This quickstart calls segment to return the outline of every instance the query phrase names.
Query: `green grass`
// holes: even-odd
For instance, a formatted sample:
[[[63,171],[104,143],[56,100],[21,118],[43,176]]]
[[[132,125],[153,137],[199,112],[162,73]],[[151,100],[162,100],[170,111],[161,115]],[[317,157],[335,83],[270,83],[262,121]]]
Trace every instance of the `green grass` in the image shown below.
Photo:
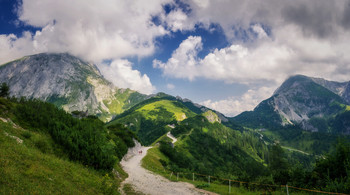
[[[155,146],[158,142],[162,141],[167,142],[172,142],[172,139],[168,137],[167,136],[165,133],[164,135],[160,137],[155,141],[151,144],[151,146]]]
[[[187,115],[194,115],[192,112],[187,109],[185,109],[175,105],[174,104],[172,101],[168,100],[163,100],[155,102],[146,105],[138,109],[137,111],[141,112],[147,119],[153,119],[153,120],[157,119],[157,116],[155,115],[148,114],[149,112],[158,108],[158,107],[162,107],[166,109],[169,112],[173,113],[177,121],[181,121],[190,116]]]
[[[105,172],[95,170],[87,167],[79,163],[70,161],[66,158],[54,144],[50,136],[36,132],[30,132],[26,130],[15,128],[11,124],[0,121],[0,194],[119,194],[117,189],[121,181],[126,177],[126,173],[121,169],[119,165],[115,165],[115,170],[119,173],[118,177]],[[9,135],[19,137],[24,143],[19,143],[12,137],[6,136],[5,132]]]
[[[169,174],[169,172],[165,170],[160,160],[162,160],[168,163],[169,161],[169,159],[162,153],[160,151],[158,148],[159,147],[155,147],[153,148],[152,148],[147,151],[147,155],[142,159],[141,163],[142,167],[143,167],[151,171],[164,176],[165,174]]]
[[[332,106],[336,106],[336,105],[340,107],[345,111],[350,111],[350,105],[343,104],[336,101],[334,101],[329,105]]]
[[[126,103],[126,102],[130,96],[130,94],[133,92],[129,89],[124,90],[126,91],[121,91],[120,89],[115,93],[114,97],[115,99],[108,100],[104,100],[103,103],[108,107],[109,111],[113,113],[118,114],[122,113],[124,111],[123,107]]]
[[[132,185],[130,184],[124,184],[123,189],[124,193],[126,193],[128,195],[144,195],[144,193],[137,191],[134,190]]]
[[[348,111],[350,111],[350,106],[348,105],[347,104],[345,110]]]
[[[169,159],[163,154],[159,150],[157,146],[148,150],[147,154],[142,160],[142,167],[153,172],[162,176],[170,180],[175,182],[180,181],[190,183],[197,187],[202,189],[208,191],[214,192],[220,194],[229,194],[229,186],[228,181],[222,180],[223,179],[217,180],[215,178],[211,178],[211,182],[208,186],[208,178],[204,176],[195,175],[194,182],[192,179],[193,174],[189,173],[185,174],[180,173],[178,179],[176,173],[173,173],[162,166],[161,160],[169,163]],[[247,188],[243,186],[246,184],[241,184],[232,182],[231,187],[231,194],[244,194],[248,195],[263,194],[274,194],[278,195],[286,194],[285,188],[277,188],[270,192],[263,190],[256,190],[256,185],[252,184]],[[290,194],[303,194],[302,192],[294,191]],[[292,188],[288,191],[292,192]]]
[[[210,122],[212,123],[220,121],[220,120],[217,114],[210,110],[206,111],[205,113],[201,114],[206,117],[209,121]]]

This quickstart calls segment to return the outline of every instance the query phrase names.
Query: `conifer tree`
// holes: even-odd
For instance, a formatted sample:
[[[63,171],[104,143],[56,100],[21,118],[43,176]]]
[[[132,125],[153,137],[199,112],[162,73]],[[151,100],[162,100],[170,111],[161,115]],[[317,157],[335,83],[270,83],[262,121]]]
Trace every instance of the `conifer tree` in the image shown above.
[[[8,97],[9,95],[9,85],[8,87],[7,82],[6,84],[5,82],[1,84],[0,89],[0,97]]]

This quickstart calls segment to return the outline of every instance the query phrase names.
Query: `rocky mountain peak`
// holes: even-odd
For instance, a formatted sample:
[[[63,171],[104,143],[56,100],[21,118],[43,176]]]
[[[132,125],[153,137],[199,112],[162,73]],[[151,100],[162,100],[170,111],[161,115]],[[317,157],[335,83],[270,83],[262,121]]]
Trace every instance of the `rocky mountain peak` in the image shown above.
[[[102,114],[106,115],[119,113],[123,111],[125,106],[137,103],[147,96],[137,93],[135,97],[135,91],[117,88],[103,77],[95,65],[84,61],[67,53],[43,53],[34,55],[27,56],[0,66],[0,82],[6,82],[10,87],[10,95],[18,97],[37,98],[53,103],[69,112],[77,110],[82,111],[88,110],[90,114]],[[132,101],[128,98],[132,96]]]
[[[313,78],[301,75],[297,75],[289,78],[274,92],[273,96],[268,99],[263,101],[251,112],[246,112],[235,117],[235,120],[242,124],[254,124],[254,126],[268,126],[272,127],[280,125],[300,125],[303,129],[313,131],[319,131],[320,127],[317,126],[320,120],[324,121],[337,115],[342,113],[347,107],[349,95],[349,82],[340,83],[319,78]],[[253,123],[249,122],[248,119],[254,121]],[[327,129],[326,127],[322,129]]]

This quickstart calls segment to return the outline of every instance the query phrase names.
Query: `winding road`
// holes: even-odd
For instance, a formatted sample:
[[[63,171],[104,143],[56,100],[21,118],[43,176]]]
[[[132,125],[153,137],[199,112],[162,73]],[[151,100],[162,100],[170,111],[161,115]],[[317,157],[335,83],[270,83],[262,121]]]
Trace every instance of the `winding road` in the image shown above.
[[[161,176],[153,174],[153,173],[141,167],[141,162],[142,158],[146,155],[148,149],[152,147],[143,147],[140,143],[136,143],[135,147],[129,149],[127,154],[126,154],[121,162],[123,169],[130,175],[126,180],[121,183],[121,190],[126,183],[127,183],[132,185],[135,191],[141,192],[145,194],[158,195],[180,195],[195,194],[193,195],[202,194],[214,194],[209,192],[204,192],[201,190],[197,189],[191,184],[183,182],[172,182]],[[140,155],[139,151],[143,151]],[[126,194],[123,191],[122,194]]]

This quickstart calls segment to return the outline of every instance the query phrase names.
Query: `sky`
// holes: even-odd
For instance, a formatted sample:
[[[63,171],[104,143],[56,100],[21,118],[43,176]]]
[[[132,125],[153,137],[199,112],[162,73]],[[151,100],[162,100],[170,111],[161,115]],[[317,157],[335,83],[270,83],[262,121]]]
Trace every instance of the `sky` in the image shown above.
[[[279,85],[290,76],[298,74],[342,82],[350,80],[350,2],[346,0],[213,0],[102,0],[0,0],[0,64],[25,56],[45,52],[67,52],[82,59],[96,64],[105,78],[122,88],[130,88],[146,94],[164,92],[174,96],[178,95],[219,111],[228,116],[234,116],[244,111],[251,110],[261,101],[270,97]]]

